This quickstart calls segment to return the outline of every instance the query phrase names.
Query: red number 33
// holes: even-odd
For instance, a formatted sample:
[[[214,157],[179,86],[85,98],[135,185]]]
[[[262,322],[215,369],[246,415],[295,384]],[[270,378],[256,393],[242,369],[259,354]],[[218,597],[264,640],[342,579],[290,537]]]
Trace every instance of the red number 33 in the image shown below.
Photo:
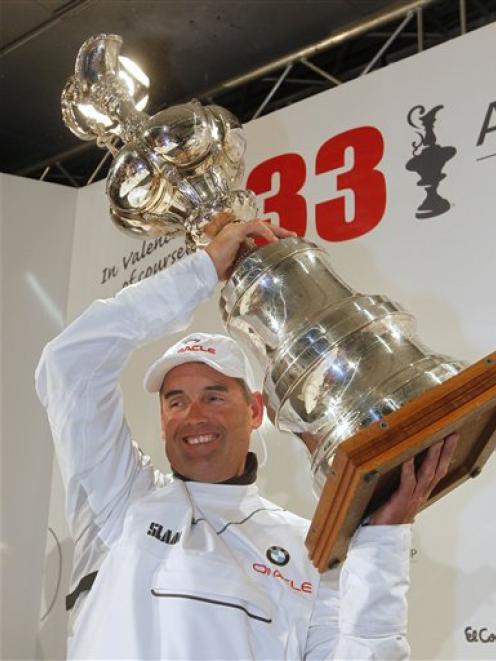
[[[317,154],[315,174],[319,175],[346,167],[346,150],[351,148],[353,156],[353,166],[336,174],[336,191],[352,191],[354,199],[354,217],[347,220],[344,194],[315,205],[315,219],[317,232],[320,237],[328,241],[342,241],[359,237],[372,230],[382,219],[386,206],[386,184],[384,176],[376,167],[382,159],[384,148],[382,134],[372,126],[355,128],[332,137],[321,146]],[[307,208],[305,199],[300,192],[306,180],[306,168],[304,159],[298,154],[292,153],[275,157],[261,163],[250,173],[246,186],[257,194],[271,192],[272,174],[279,173],[280,183],[278,192],[264,200],[264,212],[278,212],[280,225],[296,232],[301,236],[305,236],[307,223]]]

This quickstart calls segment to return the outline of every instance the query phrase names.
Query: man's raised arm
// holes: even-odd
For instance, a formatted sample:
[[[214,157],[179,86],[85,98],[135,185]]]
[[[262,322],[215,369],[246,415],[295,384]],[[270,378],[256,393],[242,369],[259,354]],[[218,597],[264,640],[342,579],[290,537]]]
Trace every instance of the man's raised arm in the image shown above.
[[[132,485],[144,490],[153,485],[153,470],[145,463],[137,447],[131,443],[131,436],[124,417],[123,404],[118,378],[132,352],[140,346],[154,340],[167,333],[176,332],[186,327],[197,306],[210,296],[218,280],[214,266],[207,253],[200,251],[153,277],[123,290],[113,298],[95,301],[86,311],[45,347],[36,372],[36,387],[39,398],[47,410],[58,458],[66,489],[66,513],[73,537],[77,539],[91,522],[99,527],[113,514],[124,510]]]
[[[128,287],[110,299],[96,301],[77,319],[44,348],[36,373],[36,388],[39,398],[47,410],[67,494],[66,514],[75,540],[92,523],[99,527],[111,517],[119,520],[134,489],[140,492],[153,485],[153,471],[134,444],[124,417],[122,397],[118,383],[119,376],[132,352],[139,347],[168,333],[174,333],[186,328],[197,306],[211,296],[219,278],[225,278],[244,240],[250,237],[262,237],[269,241],[295,234],[258,220],[231,224],[232,216],[220,214],[209,224],[213,240],[205,251],[199,251],[153,277]]]

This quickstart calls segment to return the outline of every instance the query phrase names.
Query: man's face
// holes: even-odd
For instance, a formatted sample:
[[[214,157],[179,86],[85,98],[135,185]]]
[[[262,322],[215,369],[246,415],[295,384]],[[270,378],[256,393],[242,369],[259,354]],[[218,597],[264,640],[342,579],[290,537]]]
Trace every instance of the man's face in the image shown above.
[[[181,474],[194,480],[214,483],[223,481],[243,473],[252,430],[260,426],[264,414],[261,393],[253,393],[251,401],[247,401],[246,394],[238,380],[224,375],[204,363],[193,362],[183,364],[170,370],[164,380],[160,394],[162,435],[165,440],[166,453],[172,467]]]

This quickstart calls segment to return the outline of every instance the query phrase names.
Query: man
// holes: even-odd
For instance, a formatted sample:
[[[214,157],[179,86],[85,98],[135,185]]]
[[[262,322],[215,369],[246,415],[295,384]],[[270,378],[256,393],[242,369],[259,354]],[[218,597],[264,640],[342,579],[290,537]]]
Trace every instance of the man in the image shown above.
[[[398,659],[407,657],[406,608],[411,521],[447,468],[456,438],[450,438],[430,450],[417,476],[412,461],[404,464],[400,489],[354,536],[345,564],[320,576],[310,563],[304,545],[308,522],[260,497],[255,485],[256,459],[248,450],[250,433],[261,424],[263,407],[260,393],[251,393],[249,367],[235,342],[222,336],[192,335],[168,350],[147,372],[145,388],[159,393],[162,433],[174,476],[165,476],[154,470],[133,441],[124,418],[118,376],[132,351],[143,344],[186,327],[196,307],[210,296],[218,281],[226,278],[245,238],[259,236],[273,242],[292,233],[259,221],[226,225],[226,219],[217,219],[210,228],[214,237],[209,246],[154,277],[121,291],[114,299],[98,301],[45,348],[36,375],[37,392],[47,409],[67,493],[67,515],[76,546],[72,591],[66,602],[72,613],[69,658],[196,659]]]

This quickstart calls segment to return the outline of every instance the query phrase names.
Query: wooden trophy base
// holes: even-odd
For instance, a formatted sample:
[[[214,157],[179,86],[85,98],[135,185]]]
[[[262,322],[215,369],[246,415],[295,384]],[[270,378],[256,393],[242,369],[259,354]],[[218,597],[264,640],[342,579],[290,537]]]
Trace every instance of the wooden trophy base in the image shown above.
[[[459,431],[460,439],[448,472],[433,492],[425,507],[436,501],[470,477],[477,477],[496,445],[496,351],[440,385],[433,388],[388,416],[364,429],[339,445],[305,541],[313,564],[322,572],[344,560],[351,536],[364,517],[376,510],[398,487],[402,463],[413,456],[422,456],[428,447],[455,431]]]

